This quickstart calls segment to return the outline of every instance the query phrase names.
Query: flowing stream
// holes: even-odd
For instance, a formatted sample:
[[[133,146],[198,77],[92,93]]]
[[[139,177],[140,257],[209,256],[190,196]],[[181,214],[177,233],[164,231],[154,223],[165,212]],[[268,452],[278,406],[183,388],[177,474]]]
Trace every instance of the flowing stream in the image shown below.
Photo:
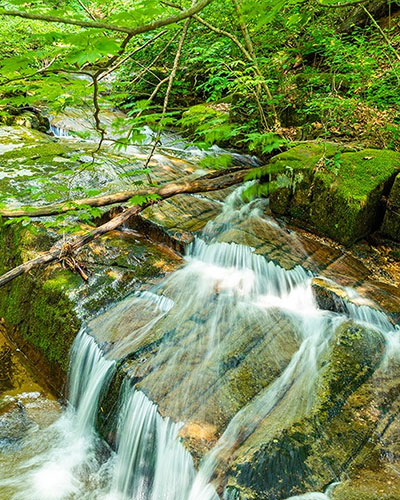
[[[379,330],[386,338],[388,363],[398,352],[398,333],[383,313],[365,306],[359,307],[348,304],[347,315],[318,310],[311,288],[311,273],[298,266],[291,270],[285,270],[244,244],[230,242],[230,233],[239,222],[262,218],[266,224],[274,224],[262,215],[263,202],[242,203],[242,186],[228,196],[219,215],[188,248],[184,265],[150,290],[129,296],[80,331],[72,347],[68,388],[68,406],[58,420],[49,426],[31,426],[17,445],[4,451],[8,458],[0,472],[0,498],[28,500],[80,499],[137,500],[231,500],[230,491],[220,492],[214,477],[227,469],[228,460],[262,423],[272,435],[310,411],[323,358],[328,350],[336,328],[350,319]],[[274,360],[269,380],[255,389],[255,393],[229,414],[220,416],[224,429],[197,469],[191,456],[180,440],[187,421],[203,421],[206,417],[203,402],[216,397],[215,412],[225,396],[221,382],[221,365],[238,362],[241,353],[227,356],[233,345],[245,350],[256,348],[260,345]],[[96,422],[101,402],[121,362],[125,375],[118,398],[115,428],[115,448],[111,449],[96,433]],[[150,336],[158,348],[133,368],[128,355],[140,349]],[[292,499],[322,500],[330,497],[330,489],[324,493],[312,492]],[[99,347],[92,335],[104,341],[112,338],[112,345],[105,349]],[[249,345],[240,345],[244,331]],[[263,369],[262,358],[256,358],[261,365],[255,369]]]

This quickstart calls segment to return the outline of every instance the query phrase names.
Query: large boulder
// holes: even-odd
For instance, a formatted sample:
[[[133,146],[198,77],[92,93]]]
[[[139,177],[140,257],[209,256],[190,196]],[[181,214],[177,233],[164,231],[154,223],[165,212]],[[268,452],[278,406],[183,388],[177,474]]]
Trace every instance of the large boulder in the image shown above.
[[[304,225],[332,238],[344,244],[349,245],[379,228],[384,212],[382,198],[390,188],[396,174],[400,169],[400,153],[387,150],[366,149],[359,151],[348,151],[335,144],[311,144],[297,146],[271,159],[272,166],[282,172],[277,177],[280,187],[270,196],[270,205],[273,212],[280,215],[287,215],[294,218]]]
[[[284,405],[283,411],[279,412],[279,406],[262,420],[257,428],[241,445],[235,452],[235,458],[229,468],[226,486],[233,498],[248,499],[278,500],[309,491],[323,491],[327,484],[337,480],[354,463],[366,463],[374,467],[379,461],[378,445],[380,420],[390,420],[390,408],[399,391],[390,392],[392,381],[389,373],[386,377],[378,372],[385,350],[385,340],[379,332],[348,322],[341,325],[333,335],[329,348],[318,362],[318,372],[313,391],[308,395],[311,408],[303,413],[292,414],[289,402],[286,406],[284,399],[277,405]],[[299,397],[299,387],[292,381],[294,389]],[[288,401],[293,403],[294,399],[289,397]],[[374,388],[380,383],[379,391]],[[309,378],[307,384],[313,384]]]

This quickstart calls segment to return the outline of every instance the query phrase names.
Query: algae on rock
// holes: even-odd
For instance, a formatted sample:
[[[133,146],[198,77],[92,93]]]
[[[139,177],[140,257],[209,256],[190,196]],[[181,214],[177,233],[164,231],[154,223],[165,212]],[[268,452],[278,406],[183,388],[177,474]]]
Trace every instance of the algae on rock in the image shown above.
[[[374,456],[377,439],[376,429],[379,418],[374,412],[378,408],[382,415],[389,409],[392,402],[382,396],[378,402],[373,378],[380,365],[385,347],[383,336],[379,332],[351,323],[344,323],[336,331],[330,343],[330,347],[319,363],[319,371],[316,383],[314,399],[311,410],[302,417],[298,415],[289,426],[279,429],[282,423],[273,424],[274,414],[268,415],[235,453],[236,458],[228,471],[228,486],[240,494],[239,498],[256,498],[262,500],[276,500],[309,491],[322,491],[327,484],[338,479],[351,463],[358,460],[366,461],[366,456]]]

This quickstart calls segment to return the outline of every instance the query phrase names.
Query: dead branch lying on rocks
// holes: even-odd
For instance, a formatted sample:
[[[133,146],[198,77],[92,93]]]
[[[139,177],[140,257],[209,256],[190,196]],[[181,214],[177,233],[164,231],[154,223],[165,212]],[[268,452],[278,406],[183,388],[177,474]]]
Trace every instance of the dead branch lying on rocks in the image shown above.
[[[198,183],[206,185],[207,180],[215,179],[216,186],[230,174],[236,174],[240,177],[246,173],[244,169],[233,168],[228,170],[214,172],[206,175],[194,180],[180,180],[157,186],[138,190],[127,191],[96,197],[91,197],[34,208],[12,209],[0,209],[0,217],[12,218],[21,217],[38,217],[59,215],[74,211],[79,210],[88,206],[95,207],[102,207],[117,204],[122,204],[126,202],[131,198],[135,196],[145,196],[151,194],[155,194],[164,199],[176,194],[185,193],[194,193],[198,192],[197,187]],[[216,187],[209,189],[205,188],[204,191],[218,190],[223,188]],[[239,181],[233,182],[232,185],[241,182]]]
[[[70,238],[66,241],[57,243],[48,251],[12,269],[0,277],[0,286],[7,284],[15,278],[31,270],[36,267],[57,261],[72,260],[78,249],[86,244],[110,231],[116,229],[130,218],[137,215],[146,208],[161,201],[179,194],[206,192],[220,190],[242,182],[250,170],[246,169],[237,170],[233,169],[229,173],[225,171],[212,173],[195,179],[168,183],[158,187],[141,192],[137,191],[117,194],[96,198],[89,198],[85,200],[79,200],[80,205],[102,206],[125,202],[135,195],[142,194],[157,194],[160,198],[141,205],[137,205],[127,208],[104,224],[82,235]],[[8,212],[14,217],[24,215],[34,216],[53,215],[68,212],[70,208],[64,210],[63,204],[49,207],[40,208],[36,213],[30,211],[26,212],[22,211]],[[5,216],[6,211],[2,211],[1,215]]]

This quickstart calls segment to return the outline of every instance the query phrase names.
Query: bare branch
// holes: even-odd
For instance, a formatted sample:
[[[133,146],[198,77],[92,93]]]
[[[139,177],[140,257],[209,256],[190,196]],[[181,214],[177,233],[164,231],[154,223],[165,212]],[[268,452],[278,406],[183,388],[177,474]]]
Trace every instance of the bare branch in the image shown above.
[[[99,81],[104,78],[108,75],[116,70],[130,58],[137,53],[149,45],[162,36],[166,33],[167,33],[167,29],[159,33],[154,37],[132,51],[119,61],[113,66],[109,68],[106,72],[99,76],[98,81]]]
[[[82,8],[88,15],[92,20],[96,21],[96,17],[93,14],[85,5],[82,0],[78,0],[78,2]]]
[[[159,121],[158,131],[154,140],[153,146],[147,158],[145,163],[144,168],[147,168],[156,149],[160,140],[162,126],[161,122],[165,115],[167,110],[169,99],[170,94],[179,63],[182,51],[183,46],[191,21],[189,17],[185,22],[184,28],[179,41],[177,51],[175,56],[172,70],[168,78],[168,84],[166,92],[164,99],[163,107],[161,117]],[[151,182],[151,177],[147,173],[148,181]]]
[[[179,33],[179,31],[175,33],[164,47],[151,62],[138,73],[132,81],[132,84],[141,79],[144,74],[149,71],[170,46],[171,44],[175,39]]]
[[[0,277],[0,287],[8,283],[17,277],[29,271],[35,267],[48,264],[52,262],[69,258],[80,248],[91,241],[115,229],[132,217],[137,215],[146,208],[151,205],[178,194],[187,193],[194,193],[219,190],[234,185],[243,181],[248,171],[245,169],[232,172],[228,174],[219,176],[213,174],[204,176],[191,181],[173,182],[166,184],[158,189],[156,193],[160,196],[159,200],[152,201],[142,205],[136,205],[127,209],[106,223],[78,237],[73,237],[64,242],[60,241],[47,252],[11,270]],[[151,192],[147,190],[147,195]]]
[[[218,28],[202,18],[198,15],[194,15],[193,18],[198,22],[202,24],[212,31],[228,38],[234,43],[248,60],[252,62],[252,58],[242,43],[238,39],[236,36],[227,31]],[[162,3],[168,6],[175,8],[179,10],[184,10],[181,6],[165,0],[163,0]]]
[[[394,54],[396,58],[400,61],[400,55],[397,51],[393,45],[391,41],[384,31],[369,11],[365,6],[362,6],[362,8],[383,37],[387,44],[389,48]]]

